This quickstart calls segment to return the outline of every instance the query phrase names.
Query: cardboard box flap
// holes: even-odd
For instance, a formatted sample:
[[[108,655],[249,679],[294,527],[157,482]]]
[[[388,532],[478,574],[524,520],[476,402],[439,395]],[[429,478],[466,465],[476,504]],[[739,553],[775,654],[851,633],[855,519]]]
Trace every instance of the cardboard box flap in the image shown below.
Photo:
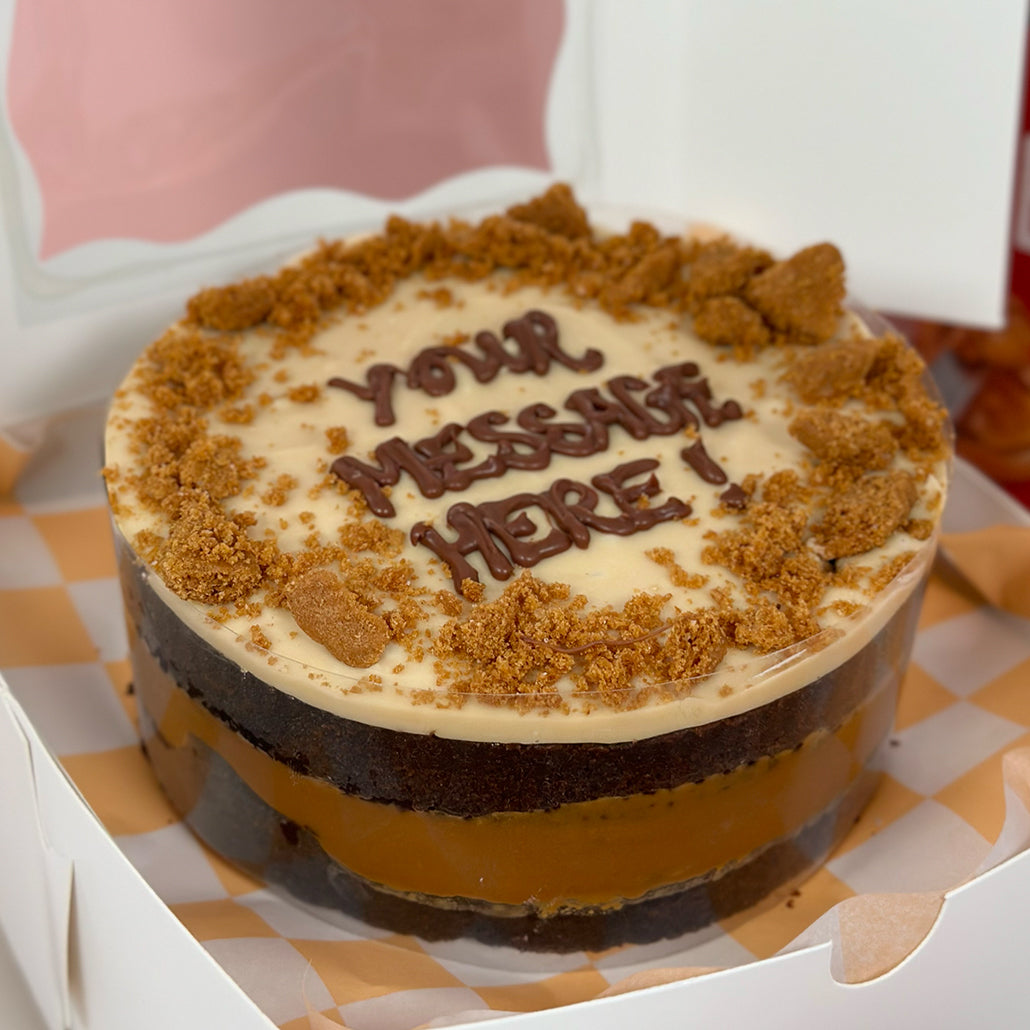
[[[1002,315],[1026,1],[996,0],[986,8],[942,11],[928,0],[841,7],[810,0],[775,9],[739,0],[717,5],[527,0],[486,8],[470,0],[429,7],[401,0],[379,5],[310,0],[302,17],[272,0],[163,1],[133,9],[101,0],[72,23],[57,0],[8,3],[1,62],[6,101],[0,121],[0,173],[6,246],[0,249],[0,318],[6,369],[0,385],[0,428],[106,396],[129,361],[199,286],[265,268],[315,236],[370,226],[394,210],[418,217],[525,197],[554,179],[572,180],[584,198],[684,212],[786,251],[827,236],[840,243],[849,261],[853,291],[874,306],[968,322],[997,323]]]

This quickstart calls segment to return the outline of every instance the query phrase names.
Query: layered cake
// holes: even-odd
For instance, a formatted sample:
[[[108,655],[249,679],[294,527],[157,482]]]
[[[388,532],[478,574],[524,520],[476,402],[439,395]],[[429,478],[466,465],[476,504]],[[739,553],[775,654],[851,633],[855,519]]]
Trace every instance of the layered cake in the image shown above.
[[[722,237],[669,235],[642,221],[619,233],[596,230],[565,185],[539,197],[481,221],[416,224],[392,217],[379,234],[320,245],[276,273],[197,293],[182,318],[144,351],[114,397],[107,427],[105,473],[116,530],[145,750],[162,785],[198,835],[226,857],[303,900],[427,939],[465,935],[530,949],[593,949],[680,934],[753,904],[820,862],[871,796],[946,492],[948,445],[943,412],[925,390],[922,363],[899,337],[845,307],[844,266],[836,247],[819,243],[783,260]]]

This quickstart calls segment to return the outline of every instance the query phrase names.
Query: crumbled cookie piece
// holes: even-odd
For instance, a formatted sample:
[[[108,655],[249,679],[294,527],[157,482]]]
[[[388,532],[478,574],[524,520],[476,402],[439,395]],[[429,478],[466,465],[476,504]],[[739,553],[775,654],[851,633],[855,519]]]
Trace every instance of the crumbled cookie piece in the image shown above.
[[[321,387],[317,384],[312,383],[308,384],[303,384],[293,387],[287,391],[287,395],[290,400],[296,403],[303,404],[313,403],[321,397]]]
[[[395,558],[401,553],[405,540],[405,535],[401,530],[387,525],[378,519],[367,518],[346,523],[339,527],[338,532],[342,544],[350,553],[370,551],[382,558]]]
[[[238,398],[254,378],[236,340],[209,337],[190,327],[172,327],[148,347],[138,367],[138,385],[141,390],[158,408],[174,412],[185,405],[205,410]]]
[[[419,299],[423,299],[433,303],[437,309],[443,310],[451,307],[454,303],[454,297],[453,293],[449,288],[441,286],[430,290],[426,289],[420,290],[417,295]],[[445,346],[447,341],[442,341]]]
[[[774,263],[772,256],[764,250],[738,245],[727,239],[721,238],[701,245],[690,265],[688,291],[689,304],[694,308],[707,299],[740,293],[754,276]]]
[[[246,403],[241,405],[228,405],[220,409],[218,413],[219,419],[225,423],[232,424],[247,425],[253,421],[255,412],[252,404]]]
[[[507,215],[517,221],[533,224],[551,233],[572,239],[589,236],[591,231],[586,212],[577,202],[570,187],[564,183],[556,183],[541,195],[523,204],[514,205],[507,210]]]
[[[681,266],[681,260],[678,245],[670,242],[650,251],[643,256],[615,282],[609,284],[600,292],[604,302],[614,311],[623,312],[630,304],[643,303],[659,307],[664,303],[667,290],[677,277]]]
[[[288,592],[287,604],[298,625],[307,635],[321,644],[339,661],[353,668],[367,668],[379,660],[390,638],[390,631],[384,619],[362,605],[352,591],[347,590],[340,578],[330,570],[322,568],[310,570],[293,583]]]
[[[657,690],[664,696],[679,696],[690,689],[690,680],[715,670],[730,645],[719,613],[713,609],[699,609],[666,619],[663,612],[668,596],[635,594],[620,611],[610,608],[590,609],[584,596],[572,596],[567,584],[547,584],[525,571],[497,599],[477,605],[467,616],[447,622],[433,643],[441,687],[449,688],[457,704],[471,694],[524,706],[556,707],[562,703],[554,685],[567,676],[578,694],[588,694],[612,708],[627,709],[641,705]]]
[[[756,583],[775,578],[780,572],[786,558],[802,546],[808,513],[802,508],[785,508],[766,502],[750,505],[743,516],[740,528],[731,529],[712,535],[712,542],[702,551],[702,560],[707,563],[722,565],[747,581]]]
[[[271,642],[258,624],[252,624],[249,628],[249,634],[251,642],[254,646],[266,650],[271,649]]]
[[[180,516],[172,522],[167,539],[159,549],[154,559],[154,567],[164,581],[178,596],[208,604],[224,604],[245,599],[263,580],[258,545],[248,537],[245,526],[238,517],[228,516],[205,495],[199,492],[182,508]]]
[[[230,285],[205,289],[190,299],[187,308],[187,315],[190,320],[201,326],[221,331],[240,331],[257,325],[264,321],[271,312],[275,302],[275,292],[270,277],[261,276]]]
[[[844,264],[839,251],[832,244],[822,243],[804,249],[787,259],[774,264],[753,278],[745,289],[744,298],[776,329],[793,341],[805,343],[818,343],[828,340],[837,330],[843,311],[842,303],[845,295]]]
[[[800,411],[789,424],[788,431],[822,461],[835,466],[852,466],[859,471],[885,469],[891,464],[897,451],[897,445],[889,423],[831,409],[809,408]]]
[[[831,560],[858,554],[880,546],[900,527],[906,522],[917,495],[916,483],[908,472],[896,471],[883,475],[868,475],[829,503],[821,521],[813,527],[813,536],[823,557]]]
[[[732,296],[719,296],[704,300],[694,317],[694,329],[699,337],[715,345],[736,347],[743,358],[772,341],[772,333],[760,314],[738,297]]]
[[[328,449],[330,454],[337,455],[345,453],[348,449],[350,445],[350,440],[347,428],[343,426],[336,426],[325,429],[325,433],[328,443]]]
[[[298,480],[292,475],[284,473],[277,476],[261,495],[262,502],[270,506],[281,506],[287,502],[289,492],[298,486]]]
[[[187,407],[174,412],[160,411],[152,418],[140,419],[133,428],[134,446],[139,457],[138,472],[130,474],[127,479],[137,491],[140,501],[149,509],[163,511],[173,517],[195,494],[207,499],[223,500],[235,495],[246,481],[255,477],[263,462],[257,459],[246,459],[242,456],[240,440],[235,437],[207,434],[207,424]]]
[[[905,531],[916,540],[925,541],[930,539],[933,535],[936,528],[936,524],[934,520],[922,518],[924,519],[911,519],[903,525]]]
[[[734,646],[741,648],[752,648],[759,653],[769,653],[786,647],[796,642],[798,638],[786,613],[767,598],[760,598],[755,604],[742,612],[733,622],[732,632]]]
[[[769,476],[762,486],[761,495],[763,500],[781,507],[785,507],[805,501],[807,490],[803,485],[797,472],[792,469],[782,469]]]
[[[674,621],[664,642],[662,674],[673,680],[687,681],[708,675],[719,666],[730,646],[730,641],[720,616],[713,609],[701,609],[681,616]]]
[[[868,578],[865,591],[867,595],[872,596],[886,589],[905,569],[911,563],[915,556],[915,551],[904,551],[896,556],[874,571]]]
[[[434,595],[434,600],[437,608],[444,614],[451,617],[455,617],[461,614],[463,607],[462,601],[456,594],[449,590],[438,590]]]
[[[839,402],[859,395],[864,388],[879,351],[879,340],[856,337],[836,343],[829,343],[799,355],[784,376],[784,380],[792,386],[804,403]]]
[[[644,553],[649,559],[667,570],[672,583],[676,586],[688,589],[701,589],[708,581],[709,577],[699,573],[690,573],[678,563],[672,550],[664,547],[650,549]]]

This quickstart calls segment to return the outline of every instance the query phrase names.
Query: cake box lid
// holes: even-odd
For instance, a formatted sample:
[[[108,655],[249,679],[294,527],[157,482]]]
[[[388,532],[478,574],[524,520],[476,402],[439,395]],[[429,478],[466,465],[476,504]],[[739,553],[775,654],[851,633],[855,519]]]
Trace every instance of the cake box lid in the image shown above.
[[[845,253],[852,292],[876,309],[995,326],[1003,316],[1027,0],[999,0],[988,9],[943,15],[929,0],[900,4],[879,0],[846,9],[809,0],[773,11],[743,0],[714,4],[591,4],[581,0],[529,0],[484,8],[468,0],[432,5],[311,0],[302,18],[273,0],[163,1],[126,12],[122,4],[94,3],[70,20],[62,3],[6,1],[0,38],[5,102],[0,117],[3,246],[0,250],[0,328],[5,366],[0,382],[0,431],[109,394],[136,353],[197,288],[264,269],[316,238],[371,228],[392,211],[418,218],[506,205],[562,178],[588,203],[617,202],[642,213],[675,210],[783,252],[831,238]]]

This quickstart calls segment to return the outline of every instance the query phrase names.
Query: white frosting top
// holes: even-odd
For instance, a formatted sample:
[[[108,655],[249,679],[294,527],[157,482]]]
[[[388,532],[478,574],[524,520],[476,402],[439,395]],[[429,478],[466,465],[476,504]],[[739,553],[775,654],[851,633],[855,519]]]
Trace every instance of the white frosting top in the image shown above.
[[[410,543],[411,528],[425,522],[453,540],[446,513],[455,504],[477,505],[523,493],[543,493],[563,477],[583,485],[627,462],[653,458],[659,490],[649,501],[653,508],[675,497],[692,508],[689,518],[670,518],[629,536],[589,530],[589,547],[571,546],[532,567],[534,577],[568,584],[596,605],[621,608],[636,591],[670,595],[669,614],[712,605],[712,589],[740,590],[736,575],[701,558],[709,534],[730,528],[738,516],[718,503],[728,485],[707,483],[681,456],[697,435],[730,482],[783,469],[806,470],[812,456],[786,429],[798,407],[777,385],[784,351],[768,347],[749,362],[736,361],[691,334],[686,321],[662,310],[644,310],[633,322],[617,321],[592,304],[576,305],[563,293],[447,282],[454,302],[441,305],[428,294],[440,287],[417,276],[401,283],[388,301],[366,313],[341,318],[284,361],[270,357],[275,338],[258,328],[241,335],[241,347],[257,377],[235,404],[253,403],[255,415],[247,424],[223,424],[210,415],[211,431],[240,437],[244,456],[261,456],[267,463],[242,494],[225,501],[226,509],[254,511],[252,538],[275,537],[282,551],[303,550],[314,532],[328,545],[338,541],[338,528],[351,518],[352,499],[332,488],[317,489],[333,460],[325,429],[346,426],[350,455],[375,466],[374,449],[394,436],[409,444],[493,410],[509,419],[499,428],[517,432],[516,414],[533,404],[554,408],[550,423],[580,421],[563,406],[573,392],[593,386],[609,399],[612,378],[631,375],[653,387],[658,369],[692,360],[709,383],[714,406],[736,399],[745,415],[699,431],[635,439],[621,425],[610,425],[608,447],[584,458],[554,453],[545,469],[508,469],[501,477],[476,480],[467,490],[427,498],[406,471],[388,493],[396,513],[382,521],[402,531],[415,583],[435,591],[452,589],[450,569],[427,546]],[[907,551],[923,556],[875,600],[854,587],[833,587],[822,603],[858,602],[859,614],[823,613],[824,646],[765,656],[731,650],[719,668],[678,699],[621,710],[578,695],[567,710],[527,709],[469,699],[460,707],[449,702],[428,646],[449,616],[431,607],[422,630],[427,653],[421,663],[393,642],[367,670],[347,667],[301,630],[287,608],[266,606],[257,614],[234,614],[215,622],[216,607],[179,598],[151,572],[154,587],[176,614],[211,644],[270,684],[328,712],[382,726],[456,738],[507,741],[630,740],[723,718],[794,691],[853,655],[888,621],[924,573],[933,545],[899,529],[876,551],[839,561],[877,568]],[[377,426],[374,403],[326,383],[335,376],[362,384],[371,365],[387,362],[404,371],[425,348],[491,331],[502,339],[504,325],[533,309],[555,319],[561,350],[575,360],[596,349],[604,361],[594,372],[577,371],[552,360],[545,376],[502,368],[490,382],[479,383],[467,366],[453,361],[454,391],[434,397],[394,376],[389,395],[396,421]],[[138,464],[129,427],[150,410],[131,373],[113,404],[106,441],[108,465],[118,476]],[[167,535],[163,516],[132,500],[132,490],[117,478],[116,525],[131,544],[141,530]],[[937,517],[945,488],[943,472],[923,483],[913,516]],[[706,577],[703,586],[675,586],[668,568],[646,554],[666,547],[680,568]],[[493,577],[480,552],[467,554],[491,601],[507,584]],[[471,468],[498,450],[462,432],[458,439],[473,452],[460,467]],[[538,541],[553,529],[541,507],[526,507]],[[294,483],[280,505],[259,500],[277,481]],[[289,395],[305,383],[318,385],[317,399],[301,402]],[[601,515],[619,515],[613,498],[602,492],[596,508]],[[258,626],[269,647],[255,647],[251,627]],[[647,481],[647,473],[630,477],[627,486]],[[459,346],[478,355],[471,341]]]

